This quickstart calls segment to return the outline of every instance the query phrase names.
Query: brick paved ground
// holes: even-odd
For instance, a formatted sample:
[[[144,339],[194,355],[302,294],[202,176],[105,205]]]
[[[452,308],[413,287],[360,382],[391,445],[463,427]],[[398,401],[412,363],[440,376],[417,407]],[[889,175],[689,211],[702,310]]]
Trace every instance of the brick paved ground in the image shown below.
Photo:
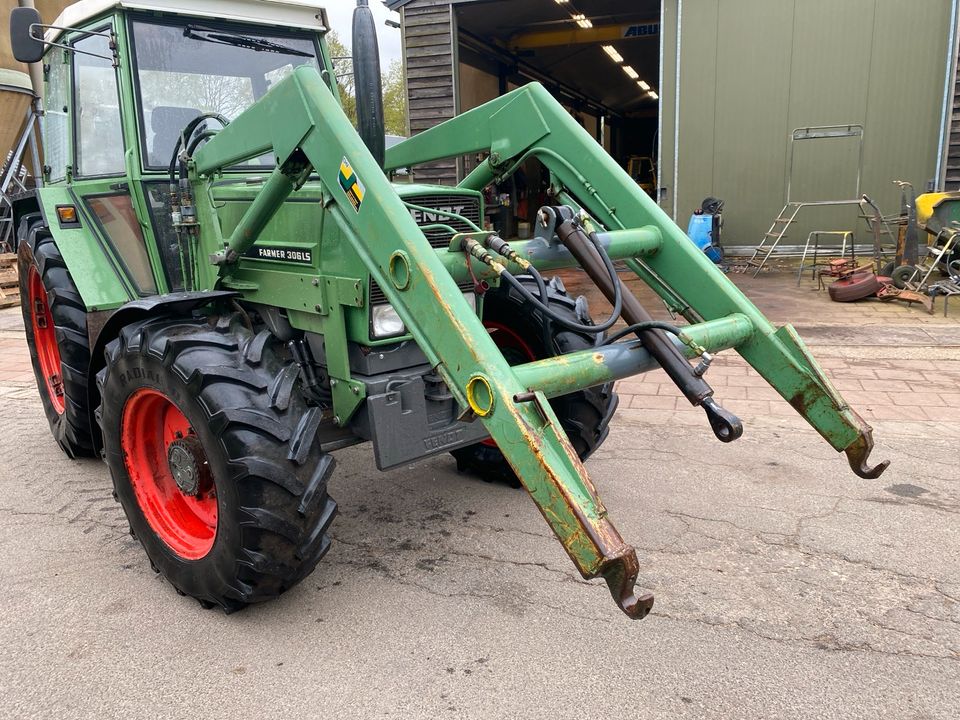
[[[790,321],[795,326],[836,387],[864,418],[877,428],[893,424],[898,432],[960,437],[960,305],[945,319],[939,303],[933,316],[916,307],[870,301],[847,304],[832,303],[825,292],[815,290],[807,278],[798,286],[794,272],[767,273],[758,278],[736,274],[729,276],[777,326]],[[707,376],[720,402],[742,418],[747,429],[753,424],[807,427],[805,421],[741,358],[733,351],[720,354]],[[689,405],[663,371],[655,371],[618,383],[621,402],[620,417],[645,421],[704,426],[703,412]],[[565,272],[563,277],[569,291],[588,295],[594,317],[602,317],[609,308],[579,272]],[[643,285],[629,283],[656,317],[669,320],[667,310]]]
[[[24,387],[33,387],[34,378],[23,333],[23,325],[20,307],[14,307],[0,310],[0,397],[4,397],[12,390]]]

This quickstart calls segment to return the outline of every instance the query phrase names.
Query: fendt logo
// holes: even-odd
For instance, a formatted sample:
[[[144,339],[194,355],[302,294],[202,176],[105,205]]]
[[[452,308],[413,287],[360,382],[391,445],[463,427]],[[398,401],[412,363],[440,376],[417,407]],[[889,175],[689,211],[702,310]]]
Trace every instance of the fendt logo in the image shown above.
[[[458,205],[454,206],[446,206],[440,207],[433,211],[427,211],[414,208],[410,208],[409,211],[415,222],[419,225],[435,223],[444,223],[450,220],[449,214],[453,214],[462,215],[468,206],[466,205]]]

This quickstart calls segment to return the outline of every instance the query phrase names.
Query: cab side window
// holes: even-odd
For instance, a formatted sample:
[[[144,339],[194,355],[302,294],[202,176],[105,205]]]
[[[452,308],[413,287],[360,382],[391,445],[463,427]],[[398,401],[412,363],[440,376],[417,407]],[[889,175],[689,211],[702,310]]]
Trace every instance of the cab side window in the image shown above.
[[[75,42],[74,47],[87,53],[93,53],[102,57],[95,57],[77,52],[74,57],[76,114],[75,122],[77,175],[83,177],[125,175],[124,147],[116,72],[110,58],[112,54],[107,36],[92,35]]]
[[[56,47],[47,56],[45,62],[47,67],[44,103],[44,119],[42,129],[45,163],[50,169],[50,182],[57,182],[65,179],[67,167],[69,163],[69,135],[70,129],[68,113],[69,95],[70,54]]]

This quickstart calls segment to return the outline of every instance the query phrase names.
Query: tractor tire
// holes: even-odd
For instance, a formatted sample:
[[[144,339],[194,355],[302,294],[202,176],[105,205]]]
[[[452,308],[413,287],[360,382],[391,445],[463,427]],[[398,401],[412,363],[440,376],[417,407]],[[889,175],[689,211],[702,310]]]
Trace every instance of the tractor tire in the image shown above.
[[[876,275],[870,272],[866,272],[837,280],[828,286],[828,293],[831,299],[836,302],[854,302],[875,295],[882,286]]]
[[[596,347],[597,337],[574,332],[554,323],[547,325],[542,314],[528,305],[519,293],[504,284],[484,295],[483,322],[510,365],[514,365]],[[610,423],[619,401],[612,382],[551,399],[550,403],[571,443],[581,459],[586,460],[607,438]],[[519,488],[521,483],[505,458],[494,442],[490,439],[452,451],[459,471],[474,474],[488,482],[500,482]],[[549,306],[556,312],[582,324],[590,323],[590,319],[585,299],[580,297],[575,300],[569,297],[560,279],[554,276],[547,284]],[[538,293],[535,282],[530,277],[520,277],[521,281],[528,285],[535,297]]]
[[[327,493],[327,481],[335,466],[333,457],[321,451],[315,439],[323,410],[307,406],[298,390],[299,368],[278,352],[279,343],[267,330],[256,335],[237,324],[235,317],[223,316],[214,326],[206,319],[156,317],[129,325],[106,347],[107,365],[96,377],[103,400],[97,413],[116,496],[152,565],[182,594],[196,598],[205,607],[219,606],[227,612],[283,594],[309,574],[331,546],[326,532],[338,509]]]
[[[86,307],[54,240],[38,213],[23,217],[18,229],[18,265],[21,305],[28,348],[43,407],[53,436],[63,451],[72,458],[94,455],[87,392],[87,375],[90,359]]]

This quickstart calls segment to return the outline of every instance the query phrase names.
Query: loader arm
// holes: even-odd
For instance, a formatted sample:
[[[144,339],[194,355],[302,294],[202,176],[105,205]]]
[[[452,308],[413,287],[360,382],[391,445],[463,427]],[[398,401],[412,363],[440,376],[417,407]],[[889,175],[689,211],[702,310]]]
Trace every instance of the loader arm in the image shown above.
[[[422,349],[460,403],[476,415],[502,451],[584,578],[604,577],[621,609],[633,618],[645,617],[653,602],[652,596],[633,594],[639,567],[634,549],[625,543],[609,519],[591,480],[542,392],[526,403],[514,400],[527,392],[456,285],[435,249],[431,248],[383,172],[363,144],[331,92],[314,69],[300,68],[234,121],[197,153],[192,171],[203,232],[216,234],[216,214],[207,186],[221,169],[271,150],[279,159],[278,165],[232,237],[221,259],[229,266],[230,250],[239,254],[256,240],[258,230],[297,184],[293,176],[302,176],[304,159],[325,186],[330,211]],[[327,307],[329,328],[336,328],[335,310]],[[322,282],[310,304],[322,305]],[[349,164],[350,177],[343,181],[345,162]]]
[[[869,467],[868,458],[873,446],[871,427],[842,399],[790,324],[776,329],[755,306],[687,237],[684,233],[539,83],[532,83],[407,140],[387,152],[386,169],[409,167],[438,159],[487,151],[490,157],[460,184],[476,190],[512,173],[520,162],[534,155],[589,214],[610,230],[654,226],[662,233],[662,246],[655,254],[642,260],[629,260],[627,265],[670,305],[684,310],[688,320],[715,320],[738,313],[748,319],[754,331],[735,348],[836,450],[845,452],[852,469],[862,477],[877,478],[889,463]]]

